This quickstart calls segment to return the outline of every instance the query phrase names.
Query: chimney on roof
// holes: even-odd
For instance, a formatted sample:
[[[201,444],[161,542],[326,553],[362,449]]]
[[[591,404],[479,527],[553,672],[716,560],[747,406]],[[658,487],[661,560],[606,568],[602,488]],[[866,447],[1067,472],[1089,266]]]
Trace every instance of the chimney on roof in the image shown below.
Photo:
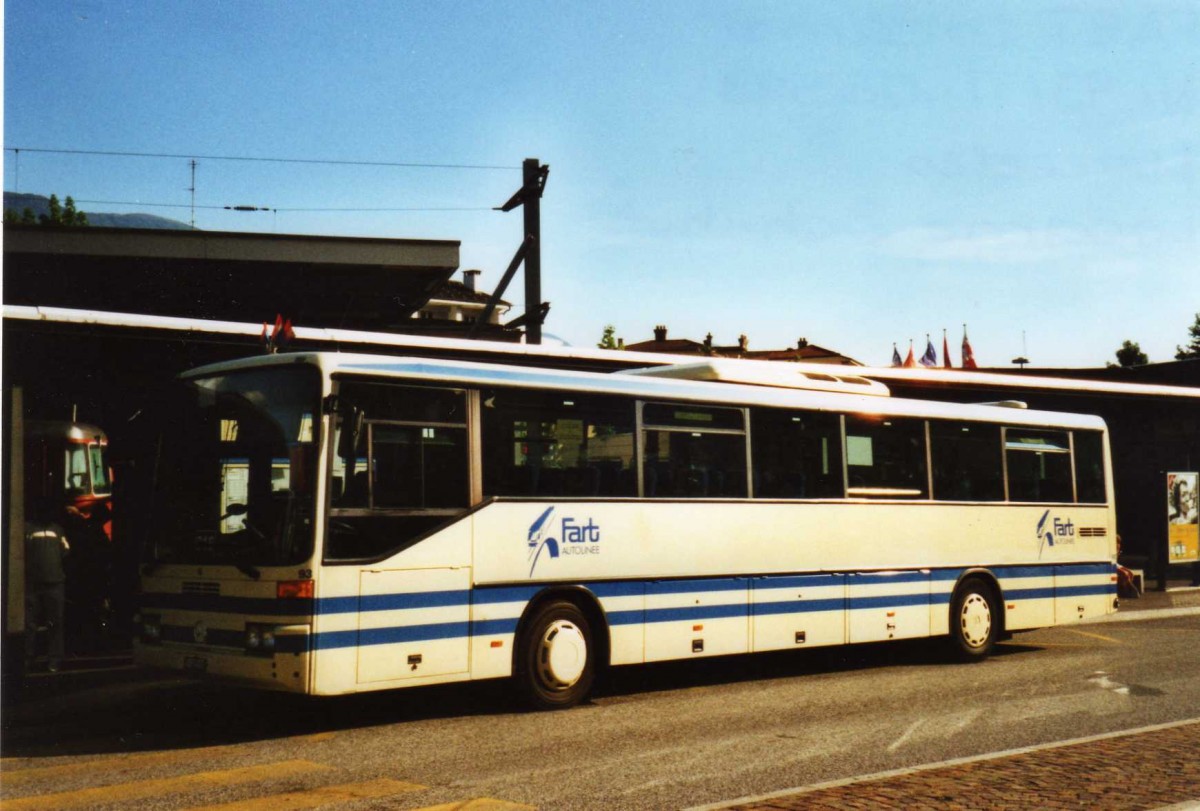
[[[481,273],[481,271],[477,269],[463,270],[463,282],[470,292],[476,292],[477,278]]]
[[[706,334],[704,342],[704,347],[707,349],[711,349],[713,345],[713,336],[711,332]]]
[[[797,342],[797,349],[803,349],[808,346],[808,342],[806,338],[800,337]]]
[[[668,331],[666,325],[659,325],[654,328],[655,342],[666,342]]]
[[[744,334],[739,336],[738,342],[739,350],[744,352],[748,350],[748,337]]]

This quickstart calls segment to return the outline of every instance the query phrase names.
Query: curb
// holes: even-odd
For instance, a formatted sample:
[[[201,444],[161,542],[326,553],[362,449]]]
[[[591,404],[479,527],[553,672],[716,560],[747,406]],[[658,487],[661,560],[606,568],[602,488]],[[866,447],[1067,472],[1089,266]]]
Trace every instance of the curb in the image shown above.
[[[1113,614],[1091,620],[1082,624],[1097,624],[1117,622],[1123,622],[1200,615],[1200,606],[1190,607],[1151,609],[1137,610]],[[1064,625],[1050,627],[1068,627]]]

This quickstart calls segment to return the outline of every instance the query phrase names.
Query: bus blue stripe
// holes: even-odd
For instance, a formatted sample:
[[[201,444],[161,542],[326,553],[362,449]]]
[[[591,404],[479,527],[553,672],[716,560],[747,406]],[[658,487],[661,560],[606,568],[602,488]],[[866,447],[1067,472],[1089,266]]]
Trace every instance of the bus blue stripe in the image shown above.
[[[331,597],[318,600],[315,607],[315,613],[322,615],[453,606],[458,606],[470,603],[471,591],[465,590],[456,590],[421,592],[411,592],[343,597]]]
[[[518,619],[514,617],[501,619],[474,621],[471,626],[473,636],[488,636],[508,634],[515,632],[518,624]]]
[[[1087,563],[1083,564],[1055,565],[1055,574],[1059,577],[1078,577],[1082,575],[1111,575],[1116,572],[1116,568],[1113,564],[1099,563]]]
[[[470,601],[477,605],[515,602],[527,602],[544,586],[526,586],[504,587],[483,586],[474,588]]]
[[[345,597],[272,599],[213,595],[146,593],[141,598],[142,607],[275,617],[321,615],[511,603],[525,604],[550,583],[527,585]],[[601,598],[683,594],[724,593],[762,589],[804,588],[895,584],[928,581],[946,582],[956,580],[966,569],[954,568],[894,573],[840,573],[644,581],[612,581],[577,584]],[[606,611],[607,622],[613,626],[827,611],[855,610],[948,604],[951,594],[935,593],[858,596],[661,608]],[[324,632],[310,636],[285,636],[276,641],[280,652],[300,652],[308,646],[316,650],[428,640],[512,634],[517,630],[517,617],[487,620],[391,626],[383,628]],[[1046,564],[1042,565],[997,567],[991,569],[1003,582],[1038,577],[1078,577],[1113,573],[1112,564]],[[1069,585],[1004,589],[1005,600],[1017,601],[1116,594],[1116,584],[1110,583]],[[208,644],[226,647],[242,647],[244,640],[241,631],[212,630]],[[185,626],[163,626],[164,642],[191,643],[192,628]]]
[[[517,617],[482,621],[430,624],[320,633],[311,637],[312,650],[319,650],[431,640],[514,634],[518,623]],[[749,617],[751,612],[756,616],[809,613],[846,610],[847,601],[842,599],[681,607],[643,610],[639,609],[608,612],[607,619],[610,626]],[[929,605],[928,595],[896,595],[889,597],[850,598],[849,611],[894,607]],[[1068,587],[1060,590],[1059,596],[1106,595],[1114,591],[1109,585]],[[1006,595],[1011,600],[1054,598],[1054,589],[1029,589]],[[304,649],[304,637],[281,637],[278,642],[280,652],[298,652]],[[190,628],[172,629],[167,641],[186,641]],[[222,643],[240,647],[241,634],[233,633]]]
[[[611,598],[633,596],[643,596],[646,592],[646,583],[642,581],[616,581],[591,584],[587,586],[598,598]]]
[[[1117,594],[1117,584],[1113,583],[1107,584],[1070,586],[1056,587],[1056,597],[1084,596]]]
[[[1115,583],[1086,585],[1049,587],[1025,589],[1011,589],[1004,592],[1005,599],[1016,601],[1020,600],[1047,599],[1078,596],[1116,595],[1117,591]]]
[[[469,637],[469,622],[442,623],[326,632],[313,635],[312,646],[315,651],[350,647]]]
[[[654,595],[680,594],[698,592],[712,592],[746,590],[749,586],[749,578],[701,579],[661,581],[650,581],[645,584],[645,592],[647,596]]]
[[[992,570],[995,575],[1002,581],[1009,579],[1020,579],[1027,578],[1048,577],[1054,575],[1054,568],[1051,564],[1042,566],[1030,566],[998,567]]]
[[[911,594],[858,597],[851,596],[849,602],[849,610],[897,607],[904,607],[930,604],[930,594]]]
[[[1045,587],[1041,588],[1015,589],[1008,589],[1004,591],[1004,597],[1006,601],[1015,601],[1041,599],[1052,599],[1055,595],[1055,589],[1052,587]]]
[[[757,603],[752,606],[754,616],[833,611],[843,611],[846,607],[846,600],[842,598],[768,602]]]
[[[727,604],[648,609],[645,610],[645,622],[649,623],[668,622],[684,620],[714,619],[749,616],[749,606],[745,602],[736,604]]]

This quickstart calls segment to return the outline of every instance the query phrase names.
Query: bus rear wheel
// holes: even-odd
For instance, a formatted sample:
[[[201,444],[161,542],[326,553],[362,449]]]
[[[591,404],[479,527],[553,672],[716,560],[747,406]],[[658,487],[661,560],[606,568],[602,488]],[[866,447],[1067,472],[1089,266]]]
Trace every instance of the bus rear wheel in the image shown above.
[[[950,619],[950,629],[954,652],[962,659],[970,661],[981,660],[990,654],[999,635],[1001,618],[994,590],[982,579],[972,578],[963,582],[956,591],[951,604]]]
[[[573,603],[566,600],[554,600],[539,606],[526,625],[520,639],[517,674],[518,686],[526,701],[535,708],[544,710],[569,708],[581,702],[590,692],[595,673],[595,649],[590,626],[582,611]]]

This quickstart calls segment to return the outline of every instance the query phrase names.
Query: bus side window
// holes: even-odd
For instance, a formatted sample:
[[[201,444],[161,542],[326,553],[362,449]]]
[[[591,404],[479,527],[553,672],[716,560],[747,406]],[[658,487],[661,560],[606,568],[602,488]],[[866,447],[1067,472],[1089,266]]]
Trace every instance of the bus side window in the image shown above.
[[[930,425],[931,449],[933,472],[934,499],[942,501],[1004,501],[1000,427],[983,423],[932,421]]]
[[[1102,504],[1107,502],[1104,470],[1103,447],[1103,434],[1095,431],[1074,431],[1073,436],[1074,458],[1077,489],[1077,501],[1081,503]]]
[[[847,495],[851,497],[927,498],[928,482],[925,449],[925,420],[911,418],[855,414],[846,416],[846,456],[848,476]]]
[[[800,412],[764,408],[751,410],[753,475],[753,490],[755,498],[839,498],[843,496],[843,484],[840,427],[840,415],[822,412]]]
[[[424,534],[456,518],[467,510],[469,498],[469,467],[465,391],[386,384],[347,382],[339,387],[340,408],[331,485],[331,505],[325,553],[326,560],[373,560],[402,550]]]
[[[645,497],[674,498],[746,498],[748,485],[745,413],[743,409],[684,404],[646,403],[643,407],[643,476]]]
[[[574,393],[498,389],[482,392],[483,495],[487,496],[548,497],[576,497],[581,498],[631,496],[636,495],[636,475],[633,465],[635,411],[631,400]]]
[[[1064,431],[1041,431],[1019,428],[1006,428],[1005,433],[1005,445],[1009,500],[1017,502],[1074,502],[1069,435]]]

